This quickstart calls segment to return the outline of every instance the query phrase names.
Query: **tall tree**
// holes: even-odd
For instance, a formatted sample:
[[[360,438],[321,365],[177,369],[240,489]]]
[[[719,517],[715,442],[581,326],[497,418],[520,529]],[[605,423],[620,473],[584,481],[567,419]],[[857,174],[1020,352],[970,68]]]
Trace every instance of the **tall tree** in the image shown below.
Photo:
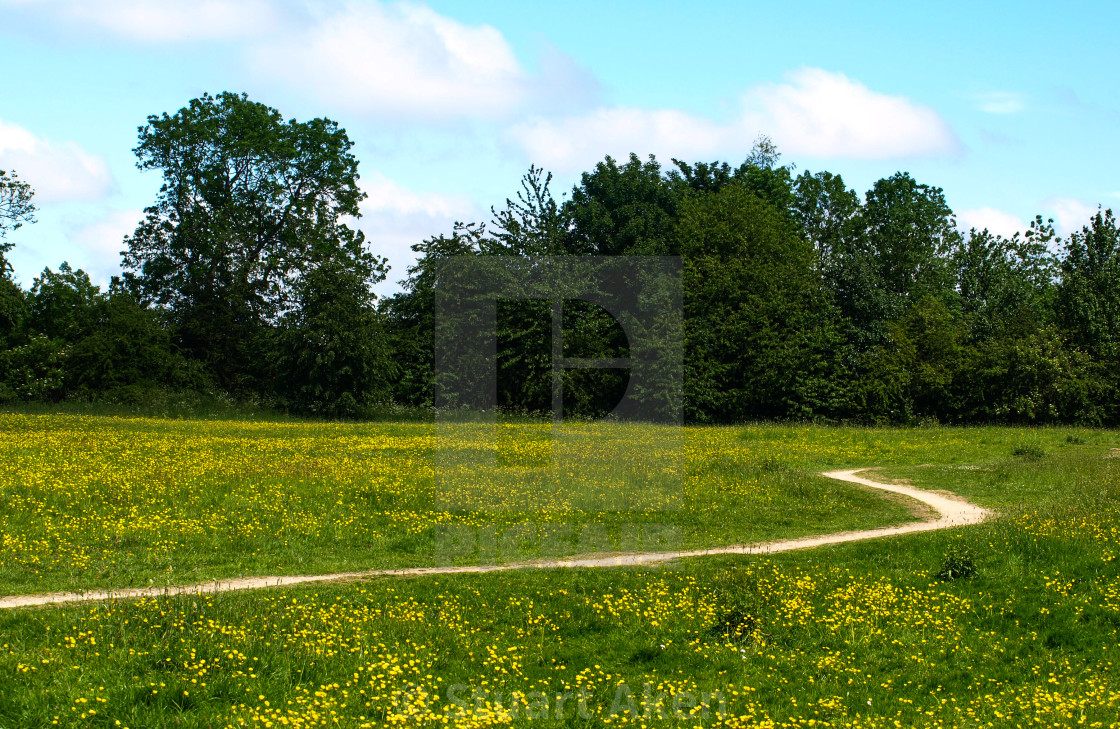
[[[830,410],[835,394],[827,381],[833,366],[828,360],[837,343],[827,312],[813,248],[801,235],[787,213],[751,191],[745,183],[732,183],[715,193],[688,196],[683,203],[677,233],[684,265],[685,327],[685,404],[687,417],[700,421],[725,422],[768,417],[810,417]]]
[[[631,154],[627,163],[620,165],[609,156],[597,164],[593,171],[584,173],[564,207],[571,221],[571,250],[576,253],[608,255],[642,254],[647,255],[671,255],[677,253],[673,230],[681,193],[662,173],[661,166],[652,155],[644,162],[635,154]]]
[[[17,173],[0,170],[0,349],[6,349],[17,342],[27,314],[26,300],[23,292],[11,277],[11,266],[6,257],[13,244],[6,239],[8,233],[19,228],[24,224],[34,222],[35,207],[32,202],[34,192],[29,184],[19,179]]]
[[[8,232],[18,229],[24,224],[34,222],[35,207],[32,201],[34,192],[28,183],[21,180],[15,172],[0,170],[0,277],[6,276],[10,270],[10,265],[6,258],[7,252],[11,250],[12,243],[6,240]]]
[[[261,330],[295,305],[296,283],[321,261],[370,259],[362,233],[346,226],[345,216],[357,217],[363,195],[358,184],[357,160],[350,152],[352,143],[335,122],[320,117],[306,122],[284,121],[278,111],[239,94],[202,95],[173,115],[150,116],[139,132],[139,144],[135,150],[140,170],[160,170],[164,180],[154,205],[128,241],[124,259],[125,281],[141,300],[168,310],[178,340],[189,354],[206,362],[224,386],[237,391],[251,378]]]
[[[507,198],[505,209],[491,208],[493,219],[485,248],[487,252],[503,255],[560,255],[567,252],[569,222],[567,212],[553,197],[550,190],[552,174],[532,165],[529,170],[522,178],[521,187],[516,200]]]
[[[861,200],[857,193],[846,186],[841,176],[826,171],[814,174],[804,171],[794,182],[794,216],[808,239],[817,248],[825,273],[833,272],[837,255],[854,246],[859,233],[859,214],[861,210]]]
[[[1087,226],[1071,235],[1065,245],[1065,256],[1061,264],[1061,281],[1059,291],[1059,308],[1062,320],[1074,341],[1088,351],[1094,358],[1115,362],[1120,359],[1120,234],[1112,210],[1098,211]]]
[[[878,181],[868,193],[858,219],[858,234],[844,242],[843,250],[834,251],[834,276],[837,302],[850,325],[856,347],[863,350],[887,340],[887,323],[898,320],[913,306],[927,296],[943,299],[951,298],[953,289],[949,256],[959,238],[955,219],[941,189],[918,183],[906,173],[901,172]]]

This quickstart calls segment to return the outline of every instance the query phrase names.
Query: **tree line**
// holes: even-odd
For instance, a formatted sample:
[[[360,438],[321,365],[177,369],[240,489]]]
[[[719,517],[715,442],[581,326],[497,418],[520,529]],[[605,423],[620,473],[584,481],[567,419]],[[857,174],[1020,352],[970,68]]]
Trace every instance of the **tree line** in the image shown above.
[[[14,282],[7,259],[11,230],[34,220],[33,190],[14,173],[0,171],[0,401],[104,400],[142,403],[174,393],[208,393],[310,415],[359,417],[386,403],[430,410],[435,394],[435,303],[443,262],[454,256],[678,256],[683,264],[683,412],[689,422],[718,423],[773,419],[873,422],[1115,423],[1120,422],[1120,234],[1111,210],[1100,210],[1065,239],[1040,217],[1010,239],[984,230],[961,231],[942,191],[899,171],[860,195],[833,172],[796,172],[763,137],[742,163],[603,159],[560,202],[550,188],[552,175],[531,166],[515,196],[492,208],[489,222],[459,223],[418,243],[400,293],[378,300],[371,288],[387,276],[387,261],[374,254],[353,221],[361,215],[358,164],[345,131],[329,120],[287,121],[270,107],[229,92],[195,99],[175,114],[152,115],[138,131],[137,165],[162,174],[161,191],[134,232],[125,238],[121,273],[104,291],[65,263],[36,277],[26,291]],[[509,411],[544,414],[552,407],[553,311],[547,300],[500,301],[497,316],[497,405]],[[569,302],[562,314],[565,357],[626,357],[628,345],[614,320],[591,304]],[[564,414],[596,418],[610,411],[628,383],[625,369],[566,370]]]

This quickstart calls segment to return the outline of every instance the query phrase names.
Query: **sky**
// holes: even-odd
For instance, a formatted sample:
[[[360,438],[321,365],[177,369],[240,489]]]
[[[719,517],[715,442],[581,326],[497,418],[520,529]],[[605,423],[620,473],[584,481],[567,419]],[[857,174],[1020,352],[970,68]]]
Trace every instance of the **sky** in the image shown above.
[[[353,140],[366,199],[358,226],[392,268],[379,293],[392,293],[414,257],[408,246],[434,234],[449,233],[455,220],[484,222],[515,193],[530,163],[554,173],[552,191],[561,199],[604,156],[655,155],[661,160],[742,162],[761,133],[775,140],[784,162],[800,170],[837,172],[858,193],[900,170],[943,190],[961,225],[1010,235],[1041,214],[1066,234],[1083,226],[1099,206],[1120,208],[1120,3],[955,2],[681,2],[449,0],[420,2],[249,0],[0,0],[0,169],[15,171],[35,188],[39,222],[10,233],[14,274],[25,287],[44,269],[67,261],[103,285],[118,272],[123,241],[157,197],[161,175],[136,169],[137,130],[151,114],[173,113],[204,92],[241,91],[299,121],[322,116],[338,122]]]

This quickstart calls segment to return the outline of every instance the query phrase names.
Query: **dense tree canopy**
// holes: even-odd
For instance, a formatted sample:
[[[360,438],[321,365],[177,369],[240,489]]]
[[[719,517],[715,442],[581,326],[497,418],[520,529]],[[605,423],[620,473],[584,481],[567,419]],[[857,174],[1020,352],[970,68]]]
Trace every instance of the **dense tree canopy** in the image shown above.
[[[324,416],[360,416],[383,403],[429,408],[434,405],[436,298],[448,275],[443,264],[453,257],[538,256],[678,257],[683,275],[683,410],[689,421],[732,422],[769,417],[874,422],[1120,422],[1120,233],[1111,210],[1101,210],[1064,241],[1041,216],[1013,237],[959,228],[942,190],[901,172],[882,178],[861,196],[832,171],[794,173],[764,136],[741,162],[673,160],[666,168],[654,157],[607,158],[583,174],[562,203],[553,195],[551,174],[532,165],[514,196],[492,209],[488,223],[457,223],[412,245],[418,257],[396,294],[378,302],[372,291],[388,270],[353,224],[363,196],[347,133],[330,120],[285,121],[276,110],[238,94],[196,98],[175,114],[152,115],[139,130],[138,165],[163,174],[160,193],[127,243],[123,277],[104,290],[67,263],[44,271],[25,291],[8,275],[9,232],[34,219],[31,188],[12,173],[0,171],[0,400],[94,398],[139,401],[174,392],[211,393]],[[633,353],[620,324],[597,303],[530,298],[497,301],[497,406],[508,411],[548,414],[554,404],[554,337],[559,326],[562,357],[624,359]],[[563,417],[608,414],[631,385],[626,368],[580,369],[562,369]],[[670,409],[665,393],[642,392]]]
[[[124,260],[125,280],[141,300],[168,311],[178,343],[193,356],[206,361],[222,383],[236,390],[254,371],[262,326],[277,322],[295,303],[301,277],[324,261],[334,259],[361,260],[360,266],[384,273],[365,247],[363,234],[346,226],[344,216],[359,217],[358,204],[363,198],[349,138],[334,122],[324,119],[285,122],[277,110],[229,92],[195,99],[174,115],[151,116],[140,130],[136,152],[140,169],[161,171],[164,181],[154,205],[145,210],[145,219],[130,238]]]

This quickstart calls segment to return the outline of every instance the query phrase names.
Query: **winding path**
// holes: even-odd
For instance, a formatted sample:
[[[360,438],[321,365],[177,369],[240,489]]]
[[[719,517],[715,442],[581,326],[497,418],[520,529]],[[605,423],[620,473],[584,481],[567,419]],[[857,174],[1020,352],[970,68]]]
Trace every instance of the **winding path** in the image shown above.
[[[376,570],[316,575],[271,576],[228,579],[181,586],[11,596],[0,598],[0,609],[52,604],[188,594],[198,594],[294,585],[303,583],[339,581],[384,576],[410,576],[436,574],[477,573],[533,568],[595,568],[654,564],[676,559],[710,555],[737,554],[764,554],[811,548],[823,545],[880,538],[908,533],[935,530],[980,523],[991,515],[990,511],[951,494],[932,492],[908,486],[882,483],[855,475],[864,469],[823,472],[823,476],[905,496],[927,505],[940,514],[936,519],[886,527],[744,545],[736,545],[698,550],[612,554],[496,565],[477,565]]]

